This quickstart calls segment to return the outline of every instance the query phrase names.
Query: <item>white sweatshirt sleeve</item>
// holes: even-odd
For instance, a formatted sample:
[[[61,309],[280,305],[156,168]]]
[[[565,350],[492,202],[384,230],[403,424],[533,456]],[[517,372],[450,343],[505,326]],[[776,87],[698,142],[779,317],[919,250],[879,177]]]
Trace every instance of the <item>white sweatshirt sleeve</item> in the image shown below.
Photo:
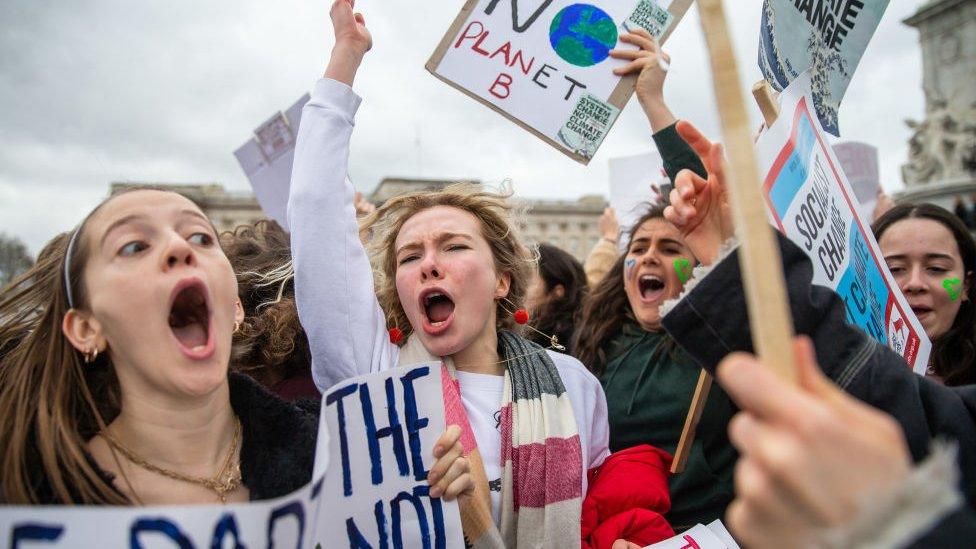
[[[354,190],[347,178],[349,146],[355,115],[361,100],[347,85],[324,77],[316,83],[310,101],[304,106],[296,144],[287,211],[295,273],[295,292],[299,315],[310,344],[313,378],[318,388],[323,392],[340,381],[363,374],[387,369],[395,365],[398,348],[389,341],[383,312],[376,299],[370,262],[360,240],[354,205]]]

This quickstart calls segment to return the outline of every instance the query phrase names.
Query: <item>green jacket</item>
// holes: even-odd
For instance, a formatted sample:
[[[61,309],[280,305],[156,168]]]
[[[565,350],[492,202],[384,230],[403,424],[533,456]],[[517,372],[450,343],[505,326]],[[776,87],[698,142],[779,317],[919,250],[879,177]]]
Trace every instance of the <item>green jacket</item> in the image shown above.
[[[612,452],[642,444],[649,444],[674,454],[701,370],[664,332],[648,332],[630,322],[610,344],[607,366],[600,380],[607,398],[610,429],[610,448]],[[736,410],[731,400],[718,385],[713,384],[691,450],[685,471],[670,478],[671,510],[666,517],[674,527],[679,528],[723,518],[725,510],[734,497],[733,470],[738,454],[728,439],[727,426]]]

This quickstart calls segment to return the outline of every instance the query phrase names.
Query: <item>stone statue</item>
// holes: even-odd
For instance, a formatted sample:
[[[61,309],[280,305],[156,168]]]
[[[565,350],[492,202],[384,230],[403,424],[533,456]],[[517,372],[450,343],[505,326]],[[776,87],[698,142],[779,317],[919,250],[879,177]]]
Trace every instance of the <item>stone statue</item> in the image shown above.
[[[970,107],[971,115],[960,121],[949,109],[946,101],[938,97],[929,97],[929,111],[924,121],[906,120],[906,124],[914,131],[909,141],[909,160],[902,168],[902,176],[907,185],[917,185],[942,180],[951,180],[971,177],[976,171],[976,104]]]
[[[910,186],[924,184],[939,178],[943,172],[943,166],[932,150],[929,128],[930,120],[917,121],[909,119],[904,122],[914,131],[909,141],[909,155],[908,162],[902,166],[902,176],[905,183]]]

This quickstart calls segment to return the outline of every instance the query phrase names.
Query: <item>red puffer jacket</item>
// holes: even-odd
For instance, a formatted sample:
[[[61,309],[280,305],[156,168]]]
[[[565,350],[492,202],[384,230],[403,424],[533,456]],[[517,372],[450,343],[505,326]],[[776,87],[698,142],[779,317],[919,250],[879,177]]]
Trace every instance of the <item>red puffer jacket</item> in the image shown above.
[[[670,510],[670,496],[668,486],[669,469],[672,459],[671,455],[650,445],[640,445],[614,453],[600,466],[589,471],[588,476],[589,487],[582,506],[582,549],[610,549],[616,539],[623,539],[644,546],[673,537],[675,533],[663,516]]]

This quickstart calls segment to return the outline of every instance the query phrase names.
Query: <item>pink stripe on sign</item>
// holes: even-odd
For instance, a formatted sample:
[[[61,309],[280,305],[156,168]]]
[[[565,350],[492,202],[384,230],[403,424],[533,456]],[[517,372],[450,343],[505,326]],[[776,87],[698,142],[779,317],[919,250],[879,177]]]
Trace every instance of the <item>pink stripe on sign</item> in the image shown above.
[[[441,370],[442,391],[445,410],[445,421],[447,426],[456,425],[461,426],[462,432],[460,439],[463,449],[463,454],[467,456],[478,447],[462,401],[459,382],[450,376],[447,367],[442,365]]]
[[[578,434],[568,438],[547,438],[545,444],[535,443],[512,448],[511,455],[512,459],[514,492],[514,507],[517,512],[520,507],[540,508],[550,504],[581,497],[581,479],[582,469],[581,444]]]

